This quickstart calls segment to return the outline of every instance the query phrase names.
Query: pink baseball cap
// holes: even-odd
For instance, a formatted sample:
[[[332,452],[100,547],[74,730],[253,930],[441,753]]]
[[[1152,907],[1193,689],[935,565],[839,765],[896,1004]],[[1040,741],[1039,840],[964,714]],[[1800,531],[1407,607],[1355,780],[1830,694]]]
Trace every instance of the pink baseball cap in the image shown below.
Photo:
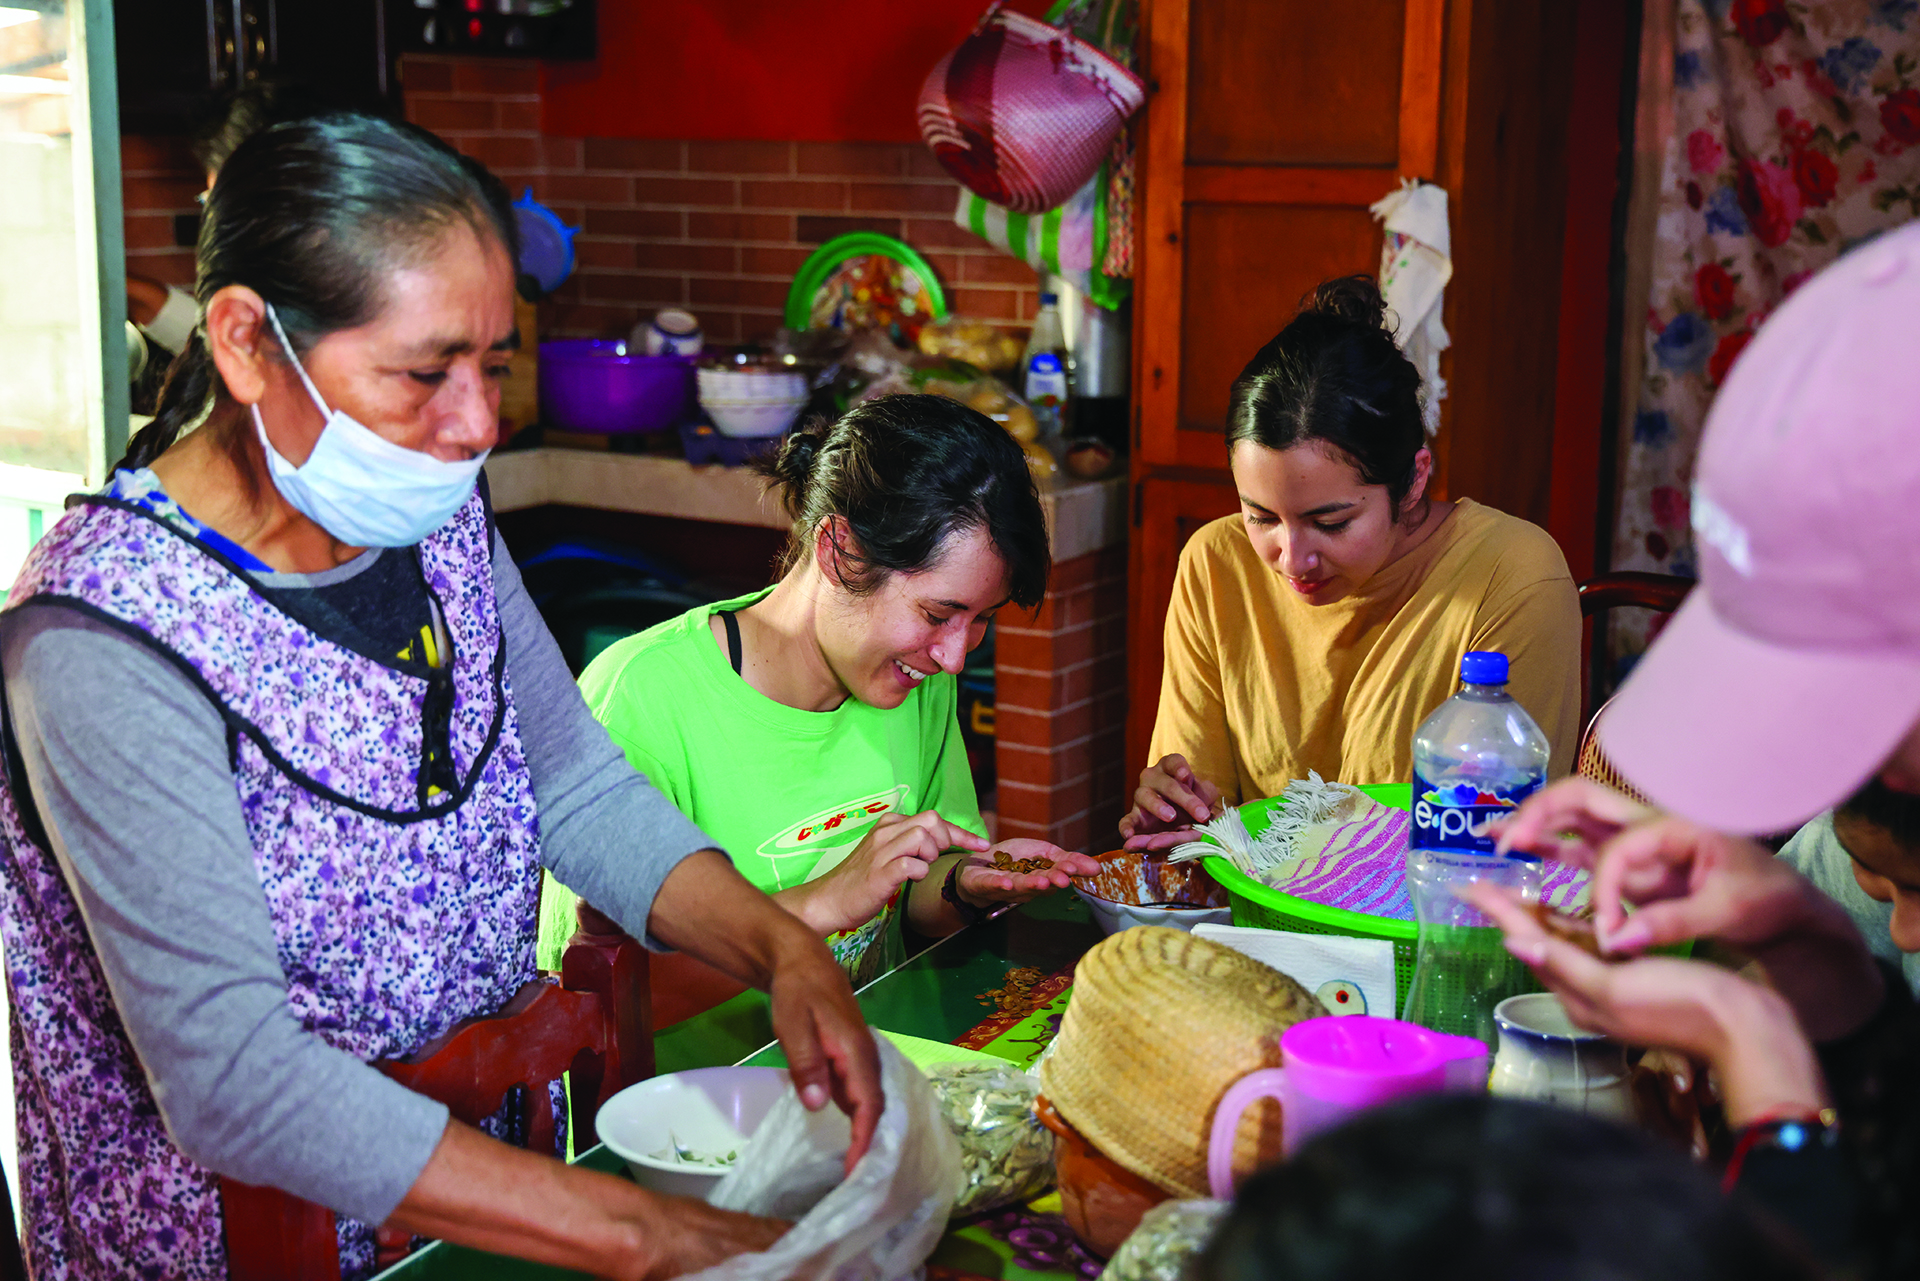
[[[1603,749],[1624,777],[1660,807],[1721,830],[1754,833],[1785,831],[1844,799],[1878,770],[1920,720],[1920,222],[1852,251],[1796,291],[1756,333],[1713,403],[1696,463],[1691,513],[1702,579],[1610,704],[1599,730]]]

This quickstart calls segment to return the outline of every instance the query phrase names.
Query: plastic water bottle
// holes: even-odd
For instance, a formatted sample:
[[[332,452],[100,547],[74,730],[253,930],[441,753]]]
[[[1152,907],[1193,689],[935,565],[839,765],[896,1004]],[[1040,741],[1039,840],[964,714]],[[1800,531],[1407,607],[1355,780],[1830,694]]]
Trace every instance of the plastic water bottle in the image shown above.
[[[1541,876],[1538,857],[1525,854],[1498,855],[1487,824],[1510,813],[1546,781],[1551,744],[1530,715],[1507,693],[1508,659],[1498,652],[1472,651],[1461,658],[1462,690],[1439,706],[1417,730],[1413,742],[1413,819],[1407,867],[1408,888],[1419,919],[1416,970],[1402,1018],[1440,1032],[1477,1037],[1491,1047],[1497,1042],[1492,1008],[1505,997],[1536,988],[1530,972],[1504,949],[1498,927],[1454,892],[1474,882],[1488,881],[1520,890],[1531,900],[1538,897]]]
[[[1040,305],[1023,358],[1023,393],[1040,425],[1042,442],[1056,446],[1065,426],[1070,392],[1067,351],[1057,295],[1048,291],[1040,295]]]

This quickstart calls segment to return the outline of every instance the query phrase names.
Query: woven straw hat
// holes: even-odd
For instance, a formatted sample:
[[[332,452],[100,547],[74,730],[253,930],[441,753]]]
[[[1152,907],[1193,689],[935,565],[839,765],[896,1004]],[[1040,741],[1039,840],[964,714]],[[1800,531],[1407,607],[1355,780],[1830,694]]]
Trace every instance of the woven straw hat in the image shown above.
[[[1041,1067],[1042,1089],[1062,1117],[1115,1162],[1178,1197],[1208,1197],[1207,1146],[1216,1104],[1232,1083],[1253,1070],[1282,1065],[1278,1038],[1293,1024],[1327,1013],[1321,1003],[1292,978],[1236,951],[1175,929],[1143,926],[1114,934],[1091,949],[1077,965],[1071,999],[1053,1051]],[[1265,1100],[1248,1109],[1236,1134],[1235,1169],[1244,1171],[1272,1163],[1282,1156],[1278,1101]]]

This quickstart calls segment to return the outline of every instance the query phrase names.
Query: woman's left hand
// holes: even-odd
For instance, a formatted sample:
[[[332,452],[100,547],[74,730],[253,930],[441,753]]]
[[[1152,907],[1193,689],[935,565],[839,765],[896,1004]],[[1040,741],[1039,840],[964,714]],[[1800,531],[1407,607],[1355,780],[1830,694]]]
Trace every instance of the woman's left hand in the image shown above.
[[[976,905],[1025,902],[1043,894],[1069,886],[1073,877],[1096,875],[1101,868],[1098,860],[1087,855],[1069,852],[1051,843],[1029,838],[1015,838],[998,843],[983,853],[963,853],[955,886],[965,900]],[[994,868],[996,857],[1004,853],[1006,862],[1016,864],[1034,859],[1050,864],[1046,867],[1026,872],[1012,872]]]
[[[1656,956],[1609,962],[1593,956],[1575,943],[1549,935],[1527,905],[1509,890],[1481,883],[1460,892],[1504,930],[1506,948],[1526,964],[1561,1000],[1572,1022],[1628,1044],[1677,1050],[1713,1065],[1730,1123],[1739,1126],[1771,1114],[1815,1112],[1827,1105],[1827,1094],[1816,1056],[1791,1006],[1778,993],[1707,962]]]

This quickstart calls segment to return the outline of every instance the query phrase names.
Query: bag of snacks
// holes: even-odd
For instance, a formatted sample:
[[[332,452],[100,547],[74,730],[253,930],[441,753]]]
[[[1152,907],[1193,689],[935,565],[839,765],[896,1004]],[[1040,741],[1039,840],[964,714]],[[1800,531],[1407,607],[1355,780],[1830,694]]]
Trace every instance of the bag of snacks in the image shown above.
[[[894,393],[922,393],[942,395],[962,402],[1002,425],[1021,446],[1036,481],[1047,482],[1058,476],[1060,465],[1049,450],[1038,443],[1039,425],[1031,407],[1002,381],[965,362],[949,358],[920,355],[911,357],[865,388],[858,397],[859,402]]]
[[[1229,1202],[1207,1199],[1165,1201],[1146,1212],[1139,1225],[1113,1255],[1099,1281],[1181,1281],[1190,1262],[1204,1248],[1231,1207]]]
[[[973,1063],[936,1064],[926,1069],[942,1115],[960,1150],[962,1177],[952,1216],[964,1217],[1030,1199],[1046,1191],[1054,1182],[1054,1136],[1039,1122],[1032,1107],[1040,1089],[1037,1079],[1013,1064]]]
[[[1024,351],[1024,341],[1018,333],[983,320],[950,315],[945,319],[925,325],[920,330],[916,344],[923,355],[958,360],[991,373],[1010,373],[1018,370]]]

